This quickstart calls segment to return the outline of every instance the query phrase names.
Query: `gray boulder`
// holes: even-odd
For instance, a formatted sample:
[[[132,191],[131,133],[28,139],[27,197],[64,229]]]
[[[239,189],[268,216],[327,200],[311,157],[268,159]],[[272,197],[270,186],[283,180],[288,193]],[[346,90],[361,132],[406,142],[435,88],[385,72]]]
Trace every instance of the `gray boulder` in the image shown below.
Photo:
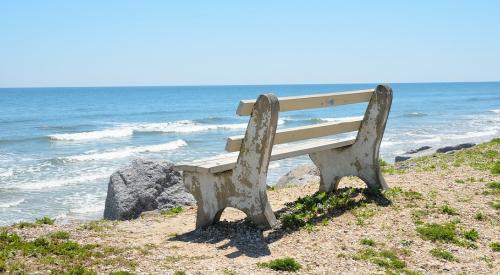
[[[195,201],[193,197],[184,187],[181,174],[173,169],[174,163],[167,161],[159,161],[138,159],[133,161],[129,166],[120,169],[112,174],[108,186],[108,191],[105,204],[104,218],[112,220],[126,220],[138,218],[142,212],[154,210],[158,209],[165,210],[178,206],[192,205]]]
[[[459,150],[463,149],[470,148],[476,145],[477,144],[471,143],[463,143],[465,144],[461,144],[454,146],[448,146],[440,148],[435,151],[438,153],[444,153],[452,151]]]
[[[312,165],[301,165],[294,168],[286,174],[279,179],[276,185],[276,187],[280,188],[290,186],[297,186],[304,185],[311,182],[319,182],[320,178],[320,173],[316,166]]]
[[[433,148],[430,146],[423,146],[416,149],[413,149],[406,152],[403,154],[413,154],[426,150]]]
[[[396,156],[395,158],[395,162],[401,162],[407,160],[411,158],[410,156]]]

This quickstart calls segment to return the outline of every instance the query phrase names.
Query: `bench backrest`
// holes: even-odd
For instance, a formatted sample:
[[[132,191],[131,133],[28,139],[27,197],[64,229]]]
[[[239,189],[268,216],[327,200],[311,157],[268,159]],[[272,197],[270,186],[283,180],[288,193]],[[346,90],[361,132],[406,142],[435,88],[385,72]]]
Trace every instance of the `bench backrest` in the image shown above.
[[[294,111],[308,109],[332,107],[342,105],[365,102],[369,102],[375,90],[373,89],[345,92],[318,94],[278,98],[279,104],[279,112]],[[356,131],[360,128],[363,118],[350,118],[337,121],[284,129],[276,132],[273,144],[280,144],[327,136]],[[241,100],[237,110],[237,115],[244,116],[251,115],[255,104],[257,100]],[[235,136],[227,138],[225,150],[229,152],[239,151],[241,147],[244,136]]]

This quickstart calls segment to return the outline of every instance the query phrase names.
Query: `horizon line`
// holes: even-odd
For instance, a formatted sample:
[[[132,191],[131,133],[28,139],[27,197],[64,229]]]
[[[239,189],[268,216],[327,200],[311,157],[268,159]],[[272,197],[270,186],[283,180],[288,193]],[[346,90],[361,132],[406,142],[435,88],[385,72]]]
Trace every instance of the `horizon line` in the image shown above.
[[[484,81],[428,81],[406,82],[367,82],[335,83],[282,83],[260,84],[195,84],[197,85],[189,84],[162,84],[140,85],[142,84],[123,85],[119,84],[114,86],[110,85],[96,86],[88,85],[90,86],[12,86],[0,87],[0,89],[31,89],[62,88],[124,88],[159,87],[203,87],[246,86],[273,86],[296,85],[344,85],[367,84],[436,84],[459,83],[493,83],[500,82],[500,80],[488,80]]]

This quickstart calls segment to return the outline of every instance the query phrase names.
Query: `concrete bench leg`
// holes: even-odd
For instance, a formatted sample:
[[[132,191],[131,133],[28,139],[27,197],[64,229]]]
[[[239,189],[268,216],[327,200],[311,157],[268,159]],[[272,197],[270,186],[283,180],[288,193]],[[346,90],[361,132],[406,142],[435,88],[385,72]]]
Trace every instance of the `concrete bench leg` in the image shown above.
[[[257,224],[273,227],[277,222],[268,200],[266,192],[266,179],[278,120],[279,104],[278,100],[273,94],[260,95],[255,104],[240,151],[236,166],[233,170],[215,174],[208,173],[187,172],[183,174],[185,184],[197,201],[198,209],[196,227],[198,228],[215,223],[219,220],[224,208],[233,207],[243,211],[251,220]]]
[[[338,148],[311,154],[309,155],[315,165],[319,168],[321,177],[320,190],[328,192],[336,190],[340,179],[345,176],[357,176],[365,182],[369,188],[383,190],[387,189],[387,185],[380,171],[379,158],[379,151],[386,124],[392,101],[392,89],[384,85],[378,85],[370,100],[358,133],[355,143],[348,147]]]

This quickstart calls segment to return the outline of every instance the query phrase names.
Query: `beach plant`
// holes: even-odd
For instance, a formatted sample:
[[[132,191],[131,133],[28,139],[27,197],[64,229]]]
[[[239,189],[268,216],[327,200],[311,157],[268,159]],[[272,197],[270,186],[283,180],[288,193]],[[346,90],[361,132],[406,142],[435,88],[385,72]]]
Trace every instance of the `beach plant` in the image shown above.
[[[476,241],[479,237],[479,232],[474,229],[470,229],[472,230],[468,230],[463,233],[465,239],[472,241]]]
[[[79,266],[71,268],[70,269],[61,273],[63,275],[97,275],[97,273],[92,270],[86,268],[82,266]]]
[[[490,245],[491,249],[496,252],[500,252],[500,242],[492,242]]]
[[[500,194],[500,182],[496,181],[494,182],[490,182],[486,184],[486,188],[487,186],[488,190],[484,191],[483,194],[488,195],[496,195]]]
[[[308,224],[312,224],[316,222],[321,222],[325,219],[322,216],[337,210],[348,209],[354,206],[356,202],[353,196],[355,193],[355,189],[351,188],[344,188],[331,193],[320,192],[297,199],[296,201],[288,204],[288,211],[281,215],[280,219],[284,228],[290,228],[294,229],[307,226]]]
[[[68,232],[62,231],[57,231],[50,234],[49,233],[49,238],[54,239],[64,240],[65,239],[69,239],[70,235]]]
[[[361,244],[369,246],[375,246],[376,244],[374,240],[370,239],[362,239],[360,242]]]
[[[176,271],[175,270],[174,275],[186,275],[186,272],[184,271]]]
[[[167,210],[161,210],[160,213],[162,216],[171,217],[175,216],[183,212],[184,210],[181,206],[177,206]]]
[[[449,205],[445,205],[440,208],[441,213],[449,215],[458,215],[458,213],[456,209],[449,206]]]
[[[127,271],[117,271],[113,272],[110,272],[109,275],[134,275],[134,273]]]
[[[476,213],[474,218],[479,221],[482,221],[486,219],[487,218],[485,214],[481,212],[478,212]]]
[[[373,263],[385,269],[387,274],[421,274],[416,272],[406,269],[407,263],[398,257],[397,253],[391,250],[384,249],[382,250],[378,250],[371,248],[364,248],[356,253],[353,257],[354,260],[361,260]]]
[[[452,242],[456,241],[456,226],[454,223],[450,223],[442,224],[433,223],[431,224],[426,224],[417,228],[417,233],[424,239],[433,241]]]
[[[294,259],[290,257],[285,257],[287,258],[281,258],[269,261],[270,262],[264,262],[256,264],[260,267],[268,268],[277,271],[282,271],[295,272],[299,271],[302,267],[300,263],[299,263]]]
[[[456,259],[453,254],[448,251],[445,250],[440,248],[435,248],[430,251],[431,255],[437,258],[446,260],[447,261],[456,261]]]
[[[53,225],[55,221],[55,219],[52,219],[46,216],[43,217],[35,220],[35,223],[41,225]]]

